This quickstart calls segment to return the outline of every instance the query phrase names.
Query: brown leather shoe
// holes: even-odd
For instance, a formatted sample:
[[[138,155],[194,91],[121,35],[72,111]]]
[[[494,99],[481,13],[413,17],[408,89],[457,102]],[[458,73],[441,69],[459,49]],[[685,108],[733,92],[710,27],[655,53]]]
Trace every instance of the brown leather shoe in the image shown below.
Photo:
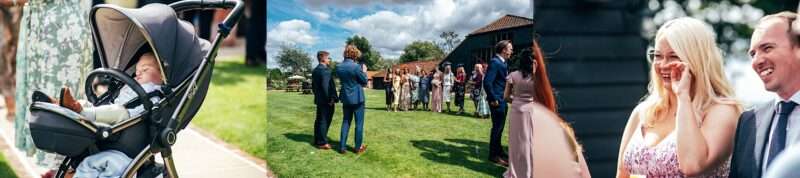
[[[346,154],[346,149],[339,149],[337,152],[341,154]]]
[[[356,154],[361,154],[365,152],[367,148],[367,145],[362,145],[361,147],[356,150]]]
[[[78,101],[72,96],[70,89],[65,87],[66,88],[62,88],[61,93],[60,105],[64,107],[79,113],[82,111],[82,107]]]
[[[494,163],[498,164],[505,167],[509,167],[507,166],[509,165],[507,161],[501,157],[497,156],[490,159],[490,161]]]
[[[319,149],[328,150],[332,148],[330,144],[325,144],[323,145],[317,145],[318,150]]]

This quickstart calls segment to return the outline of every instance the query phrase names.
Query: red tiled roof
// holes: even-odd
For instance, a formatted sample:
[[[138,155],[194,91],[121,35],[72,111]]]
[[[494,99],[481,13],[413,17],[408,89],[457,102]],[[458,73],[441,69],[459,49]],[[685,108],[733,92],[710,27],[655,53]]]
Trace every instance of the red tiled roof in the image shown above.
[[[377,74],[381,72],[379,71],[367,71],[367,78],[370,79]]]
[[[507,14],[501,18],[487,25],[476,30],[468,35],[473,35],[488,32],[500,30],[504,29],[517,27],[529,25],[533,25],[533,19],[528,18],[514,15]]]

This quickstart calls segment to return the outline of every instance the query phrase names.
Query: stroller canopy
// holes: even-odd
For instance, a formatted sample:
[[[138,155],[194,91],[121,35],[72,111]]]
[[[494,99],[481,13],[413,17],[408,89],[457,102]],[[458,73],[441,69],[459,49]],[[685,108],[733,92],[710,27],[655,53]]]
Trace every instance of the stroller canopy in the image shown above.
[[[192,24],[183,20],[179,20],[174,10],[169,6],[162,4],[150,4],[138,9],[125,8],[114,5],[102,4],[94,7],[90,13],[90,23],[92,27],[95,46],[100,55],[100,60],[103,67],[122,70],[129,74],[133,74],[133,70],[125,68],[137,60],[132,59],[140,47],[148,42],[156,58],[159,61],[162,73],[162,78],[166,86],[174,88],[191,75],[198,67],[205,56],[211,48],[210,43],[203,39],[198,38]]]

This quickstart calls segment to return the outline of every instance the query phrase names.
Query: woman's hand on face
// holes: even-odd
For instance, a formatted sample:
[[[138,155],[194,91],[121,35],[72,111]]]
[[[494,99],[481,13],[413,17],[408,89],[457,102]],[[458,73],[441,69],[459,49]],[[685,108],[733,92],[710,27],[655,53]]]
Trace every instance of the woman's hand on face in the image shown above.
[[[688,95],[690,91],[692,78],[689,67],[688,67],[687,63],[683,62],[675,62],[668,65],[671,70],[670,75],[671,90],[680,98],[681,95]]]

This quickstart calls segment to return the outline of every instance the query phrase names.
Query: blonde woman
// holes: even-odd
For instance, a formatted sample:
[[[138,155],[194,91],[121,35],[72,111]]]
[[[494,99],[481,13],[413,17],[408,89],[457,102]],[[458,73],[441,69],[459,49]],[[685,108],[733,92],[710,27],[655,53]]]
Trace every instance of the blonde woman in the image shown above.
[[[648,54],[652,61],[648,94],[645,98],[633,111],[625,128],[618,158],[617,177],[727,177],[733,145],[734,134],[741,109],[739,102],[735,101],[733,91],[724,76],[722,68],[722,56],[715,42],[715,35],[710,26],[703,22],[692,18],[679,18],[667,22],[658,30],[655,40],[655,49]]]

